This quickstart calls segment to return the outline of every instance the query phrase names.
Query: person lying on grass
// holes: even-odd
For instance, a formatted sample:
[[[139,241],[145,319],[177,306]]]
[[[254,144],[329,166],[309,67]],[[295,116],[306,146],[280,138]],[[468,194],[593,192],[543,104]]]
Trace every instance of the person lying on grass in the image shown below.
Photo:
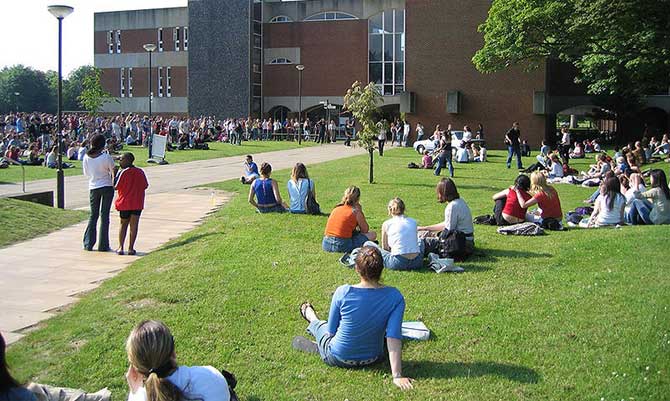
[[[133,164],[135,159],[133,153],[127,152],[122,155],[119,162],[122,170],[117,173],[115,180],[115,188],[117,192],[117,197],[115,203],[115,207],[119,211],[121,223],[119,229],[119,247],[117,254],[124,255],[124,245],[128,227],[130,226],[130,234],[128,250],[128,255],[135,255],[136,251],[134,247],[138,232],[138,228],[140,216],[144,207],[145,191],[148,187],[148,182],[142,169],[137,168]]]
[[[376,247],[361,247],[355,261],[355,269],[360,278],[359,284],[339,286],[332,298],[328,321],[319,320],[318,316],[310,303],[303,303],[300,308],[301,315],[309,324],[307,331],[315,338],[320,356],[327,365],[345,368],[355,368],[374,364],[381,361],[384,356],[384,338],[386,341],[394,385],[404,390],[413,388],[413,379],[402,376],[402,336],[401,329],[405,307],[405,299],[398,289],[380,284],[381,276],[384,267],[381,253]]]
[[[360,189],[352,185],[345,190],[342,200],[333,210],[328,218],[322,243],[323,250],[327,252],[341,252],[345,253],[350,252],[354,249],[360,247],[366,242],[376,240],[376,233],[370,230],[360,203]]]
[[[174,339],[167,326],[159,321],[143,321],[132,330],[126,342],[126,348],[129,364],[126,376],[130,391],[127,401],[179,401],[190,400],[211,401],[229,401],[231,398],[228,384],[221,372],[210,366],[181,366],[177,364],[175,350]]]

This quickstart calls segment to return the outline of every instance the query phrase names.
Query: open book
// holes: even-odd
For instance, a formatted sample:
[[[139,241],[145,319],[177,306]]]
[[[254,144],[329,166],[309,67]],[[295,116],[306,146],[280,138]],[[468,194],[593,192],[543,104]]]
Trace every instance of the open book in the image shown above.
[[[424,323],[420,321],[406,321],[402,323],[402,333],[403,339],[425,341],[429,339],[430,335],[430,331]]]

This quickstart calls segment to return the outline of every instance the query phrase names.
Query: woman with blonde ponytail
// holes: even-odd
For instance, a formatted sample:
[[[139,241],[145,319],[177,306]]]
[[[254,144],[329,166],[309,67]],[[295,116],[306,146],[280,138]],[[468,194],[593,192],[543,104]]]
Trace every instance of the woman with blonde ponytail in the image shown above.
[[[126,375],[130,390],[128,401],[183,401],[190,400],[211,401],[229,401],[231,396],[227,381],[218,370],[210,366],[181,366],[177,364],[173,338],[168,328],[160,321],[143,321],[132,330],[126,342],[126,349],[130,365]]]

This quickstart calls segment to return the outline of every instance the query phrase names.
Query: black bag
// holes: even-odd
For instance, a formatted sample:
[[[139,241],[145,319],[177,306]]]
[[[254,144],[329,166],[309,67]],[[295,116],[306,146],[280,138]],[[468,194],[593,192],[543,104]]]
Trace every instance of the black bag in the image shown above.
[[[439,236],[438,253],[441,258],[452,258],[457,261],[463,261],[469,254],[466,247],[466,234],[460,231],[452,230],[443,230]]]
[[[234,389],[235,389],[237,382],[237,380],[234,374],[224,369],[220,370],[226,381],[228,383],[230,396],[230,401],[239,401],[239,399]]]
[[[544,218],[541,225],[542,228],[553,231],[558,231],[562,230],[561,223],[558,219],[552,218]]]
[[[319,215],[321,214],[320,207],[319,203],[315,200],[314,194],[310,186],[309,190],[308,191],[306,202],[306,212],[309,214],[315,215]],[[310,185],[312,181],[308,180],[308,185]]]
[[[407,167],[410,169],[419,169],[420,167],[420,166],[413,162],[410,162]]]

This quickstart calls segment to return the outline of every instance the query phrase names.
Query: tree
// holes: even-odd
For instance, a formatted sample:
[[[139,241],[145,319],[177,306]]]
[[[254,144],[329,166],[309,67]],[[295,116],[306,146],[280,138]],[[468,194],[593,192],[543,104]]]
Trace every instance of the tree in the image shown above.
[[[71,111],[79,110],[83,107],[78,100],[84,89],[84,81],[86,77],[92,73],[95,67],[90,65],[86,65],[77,68],[68,75],[67,80],[63,82],[63,106],[64,110]]]
[[[48,74],[22,65],[9,66],[0,70],[0,113],[5,113],[18,109],[22,111],[30,112],[35,111],[54,112],[56,108],[56,97],[55,92],[50,85]],[[19,93],[18,97],[15,93]]]
[[[83,89],[78,98],[79,103],[92,114],[97,113],[105,103],[112,101],[119,102],[113,98],[111,94],[104,90],[100,82],[101,70],[98,68],[92,67],[89,73],[83,78]]]
[[[366,87],[362,87],[361,82],[355,81],[344,97],[344,106],[346,110],[350,111],[362,129],[358,133],[357,144],[367,150],[369,154],[369,183],[373,183],[373,155],[376,148],[378,134],[380,130],[374,120],[378,106],[382,100],[382,96],[373,82],[369,83]]]
[[[590,94],[636,96],[667,91],[670,83],[670,0],[494,0],[487,19],[478,29],[484,33],[484,46],[473,56],[473,63],[479,71],[487,73],[502,70],[512,65],[519,64],[532,68],[542,64],[549,57],[573,64],[578,70],[577,82],[586,84]]]

